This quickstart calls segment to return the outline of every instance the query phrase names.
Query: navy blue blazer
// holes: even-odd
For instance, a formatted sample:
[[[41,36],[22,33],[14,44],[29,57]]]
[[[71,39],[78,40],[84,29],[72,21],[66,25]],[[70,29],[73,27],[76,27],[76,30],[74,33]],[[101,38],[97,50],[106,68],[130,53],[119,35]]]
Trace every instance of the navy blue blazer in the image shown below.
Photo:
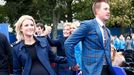
[[[65,49],[68,60],[68,61],[70,64],[70,66],[72,66],[76,65],[76,60],[74,56],[74,47],[80,40],[82,43],[82,71],[83,75],[100,75],[102,70],[104,60],[103,59],[104,55],[106,55],[107,62],[112,75],[114,75],[114,72],[112,68],[111,58],[110,47],[110,31],[107,29],[109,37],[108,41],[106,43],[106,47],[104,47],[102,34],[100,28],[99,29],[99,25],[96,20],[97,19],[93,19],[91,20],[87,20],[81,23],[80,27],[73,32],[71,36],[69,36],[65,42]]]
[[[31,67],[32,61],[29,54],[27,52],[24,46],[25,46],[24,42],[22,41],[19,42],[14,45],[13,46],[13,71],[14,75],[29,75],[29,74]],[[37,42],[37,45],[36,43],[35,47],[37,51],[37,57],[38,57],[40,61],[49,73],[51,75],[55,75],[55,73],[52,69],[50,65],[50,61],[53,62],[66,63],[66,58],[61,57],[54,55],[50,48],[50,47],[46,38],[39,37],[37,38],[36,36],[35,38]]]

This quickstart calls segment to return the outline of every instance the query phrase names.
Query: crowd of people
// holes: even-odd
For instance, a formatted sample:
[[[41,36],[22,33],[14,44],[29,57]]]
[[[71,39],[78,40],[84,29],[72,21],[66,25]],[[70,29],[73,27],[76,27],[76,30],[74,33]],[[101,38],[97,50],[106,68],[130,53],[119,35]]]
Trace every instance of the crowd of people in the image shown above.
[[[113,65],[114,66],[124,67],[130,65],[130,63],[125,63],[126,61],[129,62],[131,61],[126,60],[127,51],[133,51],[134,49],[134,35],[133,33],[131,37],[127,35],[126,39],[122,34],[119,38],[116,36],[111,37],[110,31],[106,26],[106,21],[109,19],[110,15],[110,7],[107,1],[103,0],[101,1],[96,1],[92,6],[95,17],[94,19],[83,21],[80,23],[76,23],[70,22],[64,23],[63,28],[63,37],[59,37],[56,39],[52,39],[50,33],[51,35],[52,30],[51,26],[46,26],[42,23],[36,23],[34,18],[32,16],[26,15],[22,15],[15,24],[16,38],[16,42],[11,45],[8,42],[7,38],[1,32],[0,35],[0,59],[0,75],[11,75],[9,74],[18,75],[120,75],[113,69]],[[56,47],[56,53],[53,52],[51,47]],[[131,62],[133,62],[133,59],[132,60]],[[133,55],[131,57],[133,58]]]
[[[134,67],[133,69],[134,65],[134,34],[133,33],[131,34],[124,37],[124,36],[122,33],[119,37],[115,36],[112,36],[111,43],[111,52],[112,58],[113,66],[119,66],[123,67],[126,72],[127,75],[133,75],[134,73]]]
[[[115,36],[112,37],[113,44],[115,48],[118,52],[120,51],[124,52],[122,51],[129,50],[134,50],[134,34],[132,32],[132,34],[125,37],[124,36],[122,33],[119,37]]]

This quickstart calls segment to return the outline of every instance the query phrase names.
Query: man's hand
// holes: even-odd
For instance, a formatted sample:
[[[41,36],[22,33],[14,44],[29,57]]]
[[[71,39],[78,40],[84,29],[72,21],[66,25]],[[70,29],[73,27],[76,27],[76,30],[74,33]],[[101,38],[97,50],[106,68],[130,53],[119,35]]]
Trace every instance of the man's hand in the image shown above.
[[[76,65],[71,67],[71,70],[76,71],[80,70],[79,69],[79,65],[78,64]]]
[[[78,75],[82,75],[82,71],[81,70],[78,74]]]

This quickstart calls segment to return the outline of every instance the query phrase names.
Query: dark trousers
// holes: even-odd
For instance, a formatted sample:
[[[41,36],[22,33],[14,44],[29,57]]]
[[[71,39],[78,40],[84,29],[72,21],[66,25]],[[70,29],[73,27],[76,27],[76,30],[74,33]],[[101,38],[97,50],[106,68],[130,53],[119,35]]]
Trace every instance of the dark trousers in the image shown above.
[[[75,72],[76,71],[69,70],[69,64],[67,63],[65,64],[56,64],[55,68],[54,69],[57,75],[76,75]]]
[[[110,75],[109,67],[106,65],[104,65],[102,69],[101,75]]]
[[[6,72],[1,71],[3,72],[0,72],[0,75],[9,75],[8,72],[4,71]]]
[[[124,52],[124,49],[118,49],[117,52]]]

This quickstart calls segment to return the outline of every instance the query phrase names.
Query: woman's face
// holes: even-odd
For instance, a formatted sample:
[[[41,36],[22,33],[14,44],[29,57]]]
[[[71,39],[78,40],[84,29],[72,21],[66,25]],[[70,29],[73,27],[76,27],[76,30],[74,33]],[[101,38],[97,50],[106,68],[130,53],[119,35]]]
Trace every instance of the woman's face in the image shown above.
[[[33,36],[35,32],[35,26],[32,20],[28,19],[24,20],[22,24],[21,29],[20,29],[23,35],[26,36]]]
[[[64,37],[69,37],[71,32],[70,31],[70,26],[65,26],[63,30],[63,33]]]
[[[76,28],[75,27],[71,27],[70,29],[72,34],[73,32]]]

